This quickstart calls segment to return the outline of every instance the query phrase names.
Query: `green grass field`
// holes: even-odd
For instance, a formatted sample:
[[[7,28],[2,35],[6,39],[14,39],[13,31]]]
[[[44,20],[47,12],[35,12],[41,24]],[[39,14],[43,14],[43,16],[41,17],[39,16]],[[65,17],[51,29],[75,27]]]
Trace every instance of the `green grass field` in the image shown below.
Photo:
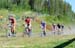
[[[36,36],[38,37],[29,37],[31,38],[25,37],[14,37],[10,38],[4,37],[0,37],[0,48],[7,48],[5,47],[10,48],[54,48],[56,46],[68,41],[69,40],[75,37],[73,36],[75,35],[68,35],[66,36],[54,36],[42,37]],[[71,43],[65,47],[63,48],[75,48],[75,41],[72,43]]]

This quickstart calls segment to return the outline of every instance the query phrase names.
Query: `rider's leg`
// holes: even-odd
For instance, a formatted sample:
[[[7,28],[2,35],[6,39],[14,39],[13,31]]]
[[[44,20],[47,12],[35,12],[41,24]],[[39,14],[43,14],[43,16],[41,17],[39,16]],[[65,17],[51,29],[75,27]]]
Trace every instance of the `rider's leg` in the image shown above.
[[[44,31],[43,30],[43,35],[46,36],[46,32]]]
[[[31,25],[29,23],[28,30],[28,35],[30,38],[31,34]]]
[[[44,27],[43,30],[43,35],[46,36],[46,31]]]
[[[23,37],[27,35],[28,35],[28,25],[26,24],[25,23],[24,28]]]
[[[15,36],[15,27],[14,25],[11,29],[12,36]]]
[[[11,33],[14,34],[14,28],[12,27],[11,29]]]
[[[28,29],[29,31],[29,38],[31,36],[32,30],[33,29]]]
[[[46,35],[46,29],[44,28],[42,28],[41,37],[47,36]]]

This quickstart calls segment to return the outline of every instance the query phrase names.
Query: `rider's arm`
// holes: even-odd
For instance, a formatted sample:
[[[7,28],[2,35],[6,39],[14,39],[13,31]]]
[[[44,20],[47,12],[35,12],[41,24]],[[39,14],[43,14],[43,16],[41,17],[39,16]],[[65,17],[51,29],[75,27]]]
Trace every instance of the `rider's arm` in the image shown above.
[[[16,19],[14,19],[14,24],[16,27]]]

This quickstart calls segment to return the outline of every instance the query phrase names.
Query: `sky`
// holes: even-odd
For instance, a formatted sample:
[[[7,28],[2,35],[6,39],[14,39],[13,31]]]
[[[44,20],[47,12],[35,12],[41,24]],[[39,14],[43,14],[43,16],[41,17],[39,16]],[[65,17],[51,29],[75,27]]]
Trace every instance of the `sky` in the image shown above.
[[[64,0],[67,2],[71,4],[72,5],[72,9],[75,13],[75,0]]]

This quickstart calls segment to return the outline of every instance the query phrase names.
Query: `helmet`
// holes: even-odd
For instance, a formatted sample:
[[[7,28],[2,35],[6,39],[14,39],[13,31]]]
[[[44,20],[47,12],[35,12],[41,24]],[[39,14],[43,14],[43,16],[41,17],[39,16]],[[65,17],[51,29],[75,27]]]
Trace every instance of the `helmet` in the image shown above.
[[[44,23],[46,22],[42,20],[41,22]]]
[[[10,17],[14,17],[16,15],[12,14],[7,15]]]

